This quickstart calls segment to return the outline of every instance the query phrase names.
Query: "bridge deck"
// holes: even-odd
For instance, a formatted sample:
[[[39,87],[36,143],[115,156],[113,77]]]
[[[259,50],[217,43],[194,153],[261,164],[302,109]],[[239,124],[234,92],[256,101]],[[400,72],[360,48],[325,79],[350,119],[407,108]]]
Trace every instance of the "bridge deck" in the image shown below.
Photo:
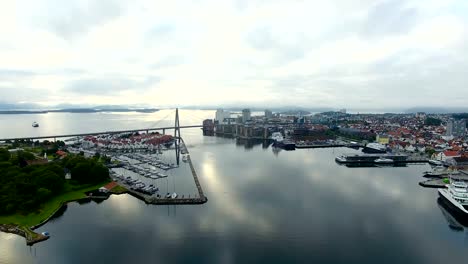
[[[106,134],[114,134],[127,133],[143,131],[153,131],[170,129],[174,129],[176,127],[161,127],[159,128],[145,128],[139,129],[125,130],[113,131],[97,132],[87,133],[67,134],[61,135],[39,136],[24,137],[12,138],[6,138],[0,139],[0,142],[5,141],[26,140],[30,140],[60,138],[71,137],[90,136]],[[197,128],[204,127],[201,125],[192,125],[188,126],[180,126],[180,128]]]

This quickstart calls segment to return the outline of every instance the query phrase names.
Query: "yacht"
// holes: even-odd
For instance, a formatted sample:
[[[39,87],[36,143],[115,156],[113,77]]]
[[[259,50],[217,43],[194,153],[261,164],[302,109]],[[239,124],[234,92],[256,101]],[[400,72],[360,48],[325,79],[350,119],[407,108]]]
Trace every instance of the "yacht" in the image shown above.
[[[386,153],[387,151],[386,147],[384,145],[377,143],[368,143],[363,149],[362,151],[365,153]]]
[[[335,158],[336,161],[342,163],[347,162],[347,160],[346,156],[342,155],[338,156]]]
[[[394,160],[393,159],[383,158],[379,158],[377,159],[373,162],[380,164],[393,164],[394,162]]]
[[[32,127],[39,127],[39,124],[38,123],[34,121],[32,124]]]
[[[457,208],[457,209],[465,214],[468,214],[468,186],[464,181],[454,180],[450,179],[450,184],[447,185],[447,189],[438,189],[439,194]]]

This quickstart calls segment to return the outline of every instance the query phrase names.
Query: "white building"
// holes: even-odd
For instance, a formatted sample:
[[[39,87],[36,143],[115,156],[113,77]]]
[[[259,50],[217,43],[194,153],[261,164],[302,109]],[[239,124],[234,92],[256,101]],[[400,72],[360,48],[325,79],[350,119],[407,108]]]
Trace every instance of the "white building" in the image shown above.
[[[230,118],[230,112],[228,111],[226,111],[222,109],[217,109],[215,119],[216,120],[221,124],[224,123],[226,118]]]
[[[250,109],[243,109],[242,112],[242,122],[244,123],[249,120],[251,120],[251,113]]]
[[[466,131],[466,121],[464,120],[457,120],[451,119],[447,121],[446,134],[447,136],[451,136],[460,137],[465,135]]]

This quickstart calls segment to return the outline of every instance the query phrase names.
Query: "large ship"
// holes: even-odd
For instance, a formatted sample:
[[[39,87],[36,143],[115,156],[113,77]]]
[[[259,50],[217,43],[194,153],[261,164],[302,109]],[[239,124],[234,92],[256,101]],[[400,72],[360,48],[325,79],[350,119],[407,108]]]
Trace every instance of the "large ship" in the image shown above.
[[[286,139],[284,139],[281,133],[282,132],[274,132],[271,137],[272,140],[274,140],[273,145],[275,147],[281,148],[287,150],[295,150],[295,146],[296,146],[294,142],[290,140]]]
[[[362,151],[365,153],[386,153],[387,151],[386,147],[384,145],[377,143],[368,143],[363,149]]]
[[[461,212],[468,215],[468,185],[463,181],[450,179],[450,184],[447,185],[447,189],[438,189],[439,195],[447,200],[447,201]]]

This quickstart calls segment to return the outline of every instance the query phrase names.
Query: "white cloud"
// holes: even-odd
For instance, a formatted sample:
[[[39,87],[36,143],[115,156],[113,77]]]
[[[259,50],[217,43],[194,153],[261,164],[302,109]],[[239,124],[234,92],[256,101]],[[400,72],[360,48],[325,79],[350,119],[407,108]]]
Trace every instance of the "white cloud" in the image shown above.
[[[0,88],[5,102],[25,101],[54,104],[63,103],[127,103],[158,105],[215,105],[219,104],[288,105],[375,108],[380,107],[408,107],[425,104],[446,105],[445,99],[464,106],[466,102],[449,95],[457,93],[457,98],[468,98],[467,79],[459,70],[467,67],[467,20],[464,15],[468,9],[463,0],[444,1],[390,0],[350,2],[342,0],[326,1],[225,1],[201,0],[192,2],[180,1],[62,1],[45,0],[41,1],[1,1],[0,6]],[[432,98],[406,96],[402,100],[402,93],[414,94],[432,94],[443,89],[447,92],[445,97]],[[388,93],[390,86],[395,93]]]

